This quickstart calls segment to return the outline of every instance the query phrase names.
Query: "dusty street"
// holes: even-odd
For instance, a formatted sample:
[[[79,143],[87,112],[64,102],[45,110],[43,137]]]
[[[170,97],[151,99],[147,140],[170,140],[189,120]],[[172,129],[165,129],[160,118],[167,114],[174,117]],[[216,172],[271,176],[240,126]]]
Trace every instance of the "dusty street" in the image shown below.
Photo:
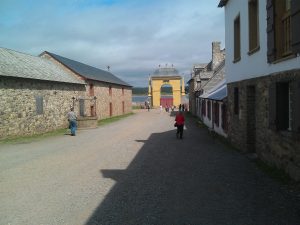
[[[256,168],[255,164],[239,153],[210,136],[206,129],[197,127],[194,121],[187,121],[183,140],[175,139],[174,118],[167,113],[153,110],[151,112],[141,111],[120,121],[91,130],[80,130],[76,137],[65,135],[24,144],[10,144],[0,145],[0,225],[7,225],[141,225],[203,225],[295,225],[300,224],[300,193],[291,192]]]

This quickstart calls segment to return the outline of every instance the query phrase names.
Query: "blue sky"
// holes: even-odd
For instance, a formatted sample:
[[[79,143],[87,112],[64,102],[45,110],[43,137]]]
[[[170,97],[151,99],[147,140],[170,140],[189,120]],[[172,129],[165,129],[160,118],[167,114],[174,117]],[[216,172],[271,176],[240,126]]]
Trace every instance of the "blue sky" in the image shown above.
[[[0,46],[33,55],[37,55],[44,51],[49,51],[105,70],[108,64],[111,68],[111,71],[125,81],[134,86],[147,86],[147,78],[159,65],[172,64],[185,76],[186,81],[190,78],[190,74],[193,64],[209,62],[211,58],[211,41],[221,41],[221,46],[224,47],[224,10],[217,7],[219,0],[0,0]]]

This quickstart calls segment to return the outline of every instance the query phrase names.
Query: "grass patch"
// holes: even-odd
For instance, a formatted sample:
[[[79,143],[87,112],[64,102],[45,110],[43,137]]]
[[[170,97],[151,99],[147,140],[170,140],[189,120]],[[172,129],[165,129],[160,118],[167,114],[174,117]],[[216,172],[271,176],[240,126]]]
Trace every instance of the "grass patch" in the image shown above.
[[[98,126],[101,126],[112,123],[127,117],[133,115],[134,113],[132,112],[124,115],[118,116],[117,116],[101,120],[98,121]]]
[[[9,137],[2,140],[0,140],[0,144],[14,144],[29,143],[41,140],[45,138],[63,135],[67,133],[68,129],[66,128],[63,128],[45,133],[39,134],[30,135],[26,136],[19,136]],[[135,113],[130,113],[128,114],[127,114],[110,118],[99,121],[98,120],[98,125],[102,126],[103,125],[111,123],[134,114]]]
[[[135,109],[141,109],[141,105],[133,105],[132,107],[133,111]]]
[[[56,130],[41,134],[37,134],[26,136],[17,136],[6,138],[7,139],[0,140],[0,144],[15,144],[26,143],[30,143],[36,141],[41,140],[48,137],[57,136],[62,135],[66,133],[67,128],[63,128]]]
[[[275,166],[271,166],[267,164],[261,160],[257,159],[255,162],[257,167],[261,170],[267,174],[272,178],[278,181],[282,184],[289,184],[293,181],[292,180],[289,176],[284,170],[276,168]]]

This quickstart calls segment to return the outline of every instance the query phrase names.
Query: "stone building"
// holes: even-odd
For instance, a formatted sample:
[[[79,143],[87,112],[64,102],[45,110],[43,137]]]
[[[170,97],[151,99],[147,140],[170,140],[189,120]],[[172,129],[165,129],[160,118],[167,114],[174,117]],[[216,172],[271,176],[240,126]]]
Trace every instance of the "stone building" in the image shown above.
[[[208,63],[194,64],[192,71],[191,78],[188,82],[189,86],[189,107],[191,113],[200,117],[201,115],[201,104],[199,101],[199,96],[207,92],[217,84],[216,80],[220,81],[224,79],[224,75],[223,71],[225,56],[225,49],[221,49],[220,42],[212,42],[212,60]],[[223,70],[220,72],[218,71]]]
[[[86,84],[86,90],[85,94],[75,99],[75,107],[78,107],[80,116],[96,117],[99,120],[106,118],[130,113],[132,108],[132,86],[123,81],[108,71],[105,71],[74,60],[70,59],[46,51],[39,55],[41,57],[49,60],[61,68],[79,79],[83,80]]]
[[[300,32],[299,28],[300,20],[300,0],[253,0],[249,1],[231,0],[220,0],[219,7],[225,7],[225,15],[226,63],[226,77],[228,84],[228,118],[229,116],[228,138],[238,148],[245,152],[253,153],[269,164],[285,170],[295,180],[300,180],[300,60]]]
[[[197,116],[200,117],[204,124],[208,127],[213,131],[223,136],[227,137],[228,126],[227,115],[227,85],[225,77],[225,62],[224,59],[215,70],[213,75],[202,87],[203,89],[199,92],[203,93],[196,97],[196,102]],[[205,89],[207,91],[202,91]]]
[[[14,136],[29,135],[51,131],[60,128],[66,128],[68,123],[66,115],[73,103],[73,99],[77,98],[85,94],[85,88],[84,81],[77,79],[50,61],[43,58],[37,57],[3,48],[0,48],[0,139]]]

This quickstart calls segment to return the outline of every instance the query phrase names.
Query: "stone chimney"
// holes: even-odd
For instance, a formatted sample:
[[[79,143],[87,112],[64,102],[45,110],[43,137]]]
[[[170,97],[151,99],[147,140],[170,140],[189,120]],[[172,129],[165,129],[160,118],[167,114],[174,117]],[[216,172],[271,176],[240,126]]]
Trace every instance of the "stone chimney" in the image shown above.
[[[221,51],[220,46],[221,42],[212,42],[212,70],[215,70],[216,68],[219,64],[224,59],[224,55]]]

